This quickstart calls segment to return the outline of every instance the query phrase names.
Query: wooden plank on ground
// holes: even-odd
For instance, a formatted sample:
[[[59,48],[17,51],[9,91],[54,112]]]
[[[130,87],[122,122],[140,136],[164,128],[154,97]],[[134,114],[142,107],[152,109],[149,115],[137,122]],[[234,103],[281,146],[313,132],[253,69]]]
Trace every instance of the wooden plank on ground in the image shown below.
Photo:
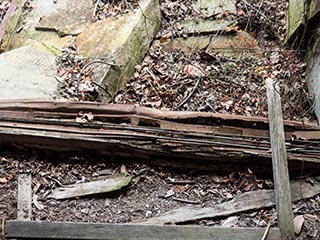
[[[118,224],[71,223],[53,222],[38,222],[32,221],[28,222],[22,221],[7,221],[5,225],[7,239],[22,239],[26,238],[33,239],[89,239],[122,240],[128,240],[132,239],[137,240],[190,240],[198,239],[207,240],[217,239],[222,240],[228,240],[232,239],[237,240],[257,240],[261,239],[266,229],[248,228],[223,228],[209,227],[187,226],[146,226],[140,225]],[[280,240],[280,232],[278,228],[274,228],[269,230],[266,240]]]
[[[114,191],[119,190],[123,187],[127,186],[130,182],[132,178],[131,176],[126,177],[124,174],[118,174],[120,175],[113,176],[84,183],[80,183],[57,188],[53,190],[53,192],[47,197],[49,198],[60,199],[64,199],[84,196],[101,193],[105,193]]]
[[[281,100],[278,85],[274,82],[272,78],[267,78],[266,81],[268,105],[268,113],[270,129],[270,135],[272,154],[273,175],[274,181],[275,196],[277,212],[277,217],[278,225],[281,231],[281,235],[283,239],[290,238],[288,239],[294,238],[294,230],[292,206],[291,199],[290,184],[287,158],[285,140],[283,121],[281,104]]]
[[[31,220],[32,208],[32,190],[31,186],[32,182],[31,178],[31,174],[20,174],[18,178],[18,200],[17,215],[17,219],[20,220]]]
[[[156,217],[151,218],[145,221],[141,222],[141,224],[153,225],[174,224],[208,218],[224,217],[248,211],[257,210],[263,208],[275,206],[274,190],[260,190],[258,191],[246,192],[235,197],[233,200],[219,204],[215,204],[215,206],[203,208],[191,206],[183,207],[173,210]],[[303,180],[293,181],[291,184],[292,197],[293,201],[310,198],[320,194],[320,182],[315,179],[309,179],[313,183]]]

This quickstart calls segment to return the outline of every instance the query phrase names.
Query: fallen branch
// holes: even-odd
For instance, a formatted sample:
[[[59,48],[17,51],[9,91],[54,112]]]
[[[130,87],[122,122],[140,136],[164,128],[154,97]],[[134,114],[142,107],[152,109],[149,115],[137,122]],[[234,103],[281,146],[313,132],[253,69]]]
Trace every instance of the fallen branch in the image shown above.
[[[161,225],[168,224],[175,224],[203,219],[212,218],[223,217],[240,213],[275,206],[274,190],[258,190],[260,191],[255,191],[243,193],[235,197],[233,200],[219,204],[217,204],[213,207],[200,208],[198,207],[182,207],[168,212],[156,217],[148,219],[147,221],[141,222],[141,224]],[[291,183],[292,200],[297,201],[303,199],[311,198],[320,193],[320,182],[314,179],[312,184],[303,180],[295,181]]]

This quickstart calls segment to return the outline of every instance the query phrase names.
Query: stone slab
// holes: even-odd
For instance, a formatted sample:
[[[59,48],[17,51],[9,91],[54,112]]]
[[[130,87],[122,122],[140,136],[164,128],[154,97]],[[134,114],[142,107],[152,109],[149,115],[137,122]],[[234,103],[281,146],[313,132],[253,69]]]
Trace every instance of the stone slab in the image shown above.
[[[208,17],[214,16],[214,15],[226,12],[234,14],[236,14],[236,10],[235,1],[233,0],[197,0],[193,5],[193,9],[197,12]]]
[[[196,21],[194,20],[186,20],[181,22],[181,25],[186,32],[189,33],[193,34],[200,33],[210,33],[214,32],[223,31],[229,27],[237,25],[237,21],[227,20],[220,19],[222,20],[220,20],[200,19]]]
[[[158,40],[156,43],[160,44],[167,50],[172,49],[178,49],[187,54],[189,54],[195,50],[204,50],[208,53],[219,53],[226,56],[240,57],[244,57],[244,55],[257,56],[261,53],[257,44],[257,41],[246,32],[237,32],[234,34],[212,35],[195,37],[181,38],[171,39],[161,44]]]
[[[101,64],[96,65],[94,80],[98,83],[103,86],[107,85],[111,95],[115,95],[117,91],[124,89],[129,78],[133,75],[136,65],[140,64],[160,26],[160,10],[158,0],[141,0],[137,9],[117,18],[112,18],[97,22],[93,24],[80,34],[77,38],[78,51],[80,56],[86,58],[105,58],[107,62],[113,62],[122,66],[121,68],[116,68]],[[107,102],[107,96],[102,96],[102,100]]]
[[[93,9],[94,9],[92,0],[76,0],[78,1],[70,0],[69,1],[63,0],[67,3],[67,7],[59,8],[52,13],[44,17],[35,27],[36,30],[41,30],[45,31],[47,30],[56,31],[59,36],[72,35],[77,35],[83,31],[87,27],[92,23],[93,13]]]
[[[54,77],[56,72],[55,60],[56,56],[41,44],[34,44],[7,52],[0,55],[0,69],[2,69],[0,77],[0,100],[17,99],[53,99],[57,92],[57,83]]]
[[[304,0],[289,0],[289,7],[287,17],[287,24],[286,29],[287,29],[285,42],[288,42],[291,38],[295,34],[297,30],[301,25],[305,23],[304,12],[305,14]]]
[[[6,33],[1,47],[3,51],[7,51],[27,45],[34,42],[42,42],[54,49],[60,49],[68,44],[70,37],[60,38],[55,28],[60,34],[64,33],[77,34],[91,23],[91,18],[87,17],[93,13],[93,5],[91,0],[81,0],[77,1],[71,0],[56,1],[40,0],[34,0],[30,2],[33,8],[25,17],[23,17],[24,13],[22,7],[25,1],[18,0],[18,6],[14,14],[8,20]],[[75,14],[74,10],[80,10],[77,8],[72,10],[76,5],[83,6],[81,7],[87,6],[79,13],[84,14],[84,16]],[[40,27],[39,22],[45,26],[47,31],[40,31],[36,30],[36,27]],[[57,14],[61,13],[59,21],[55,24],[53,23],[54,19],[57,20]],[[21,18],[24,18],[24,24],[21,24]],[[22,30],[17,32],[17,28]]]

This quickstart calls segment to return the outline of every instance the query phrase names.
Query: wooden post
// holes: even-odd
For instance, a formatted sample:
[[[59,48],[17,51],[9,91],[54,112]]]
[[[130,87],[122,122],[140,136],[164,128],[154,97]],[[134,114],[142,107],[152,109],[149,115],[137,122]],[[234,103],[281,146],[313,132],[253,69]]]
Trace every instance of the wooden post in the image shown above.
[[[279,93],[279,89],[278,85],[274,85],[273,79],[269,78],[266,80],[268,103],[268,110],[269,124],[272,153],[273,174],[274,180],[275,196],[277,212],[278,223],[281,233],[282,238],[294,238],[294,231],[293,218],[291,197],[289,176],[284,133],[283,119],[282,114],[281,101]]]
[[[31,182],[32,182],[31,178],[31,174],[20,174],[18,178],[18,204],[17,215],[17,219],[23,221],[29,221],[31,220],[32,208],[32,193]]]

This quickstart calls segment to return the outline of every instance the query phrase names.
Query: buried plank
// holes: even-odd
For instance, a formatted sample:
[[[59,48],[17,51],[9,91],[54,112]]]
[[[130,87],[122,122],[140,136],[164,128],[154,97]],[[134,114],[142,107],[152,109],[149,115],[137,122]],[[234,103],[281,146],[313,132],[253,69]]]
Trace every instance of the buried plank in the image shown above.
[[[17,219],[20,220],[31,220],[32,208],[32,188],[31,186],[32,182],[31,175],[29,174],[20,174],[18,178],[18,200],[17,215]]]
[[[272,156],[273,174],[274,182],[275,198],[277,211],[277,215],[278,225],[280,229],[282,238],[290,238],[288,239],[294,238],[294,230],[292,206],[289,175],[285,141],[285,138],[281,105],[280,90],[278,84],[274,84],[273,78],[267,78],[266,81],[268,105],[268,112],[270,129],[270,133]]]
[[[226,240],[232,239],[243,240],[254,240],[261,239],[266,229],[248,228],[221,228],[209,227],[187,226],[151,226],[120,224],[108,224],[86,223],[74,223],[52,222],[36,222],[32,221],[28,222],[16,221],[7,221],[5,225],[5,233],[6,239],[26,239],[24,238],[33,239],[94,239],[117,240],[127,240],[131,239],[140,240],[147,240],[151,239],[156,240],[189,240],[198,239],[209,240],[213,239]],[[269,230],[266,240],[280,240],[280,232],[278,228],[274,228]]]
[[[140,223],[140,224],[145,225],[154,225],[173,224],[180,223],[202,219],[209,218],[222,217],[243,212],[274,206],[275,205],[274,190],[259,190],[255,191],[243,193],[235,197],[233,200],[219,204],[217,204],[213,207],[200,208],[196,207],[182,207],[168,212],[156,217],[154,217]],[[314,178],[313,183],[307,182],[303,180],[295,181],[291,183],[292,200],[295,201],[303,199],[310,198],[320,193],[320,181],[315,180]]]
[[[123,187],[127,186],[130,182],[132,178],[131,176],[126,177],[122,174],[106,178],[96,180],[89,182],[76,184],[72,185],[68,185],[64,187],[60,187],[53,190],[53,192],[47,197],[49,198],[60,199],[64,199],[78,197],[95,194],[101,193],[105,193],[114,191],[119,190]]]

